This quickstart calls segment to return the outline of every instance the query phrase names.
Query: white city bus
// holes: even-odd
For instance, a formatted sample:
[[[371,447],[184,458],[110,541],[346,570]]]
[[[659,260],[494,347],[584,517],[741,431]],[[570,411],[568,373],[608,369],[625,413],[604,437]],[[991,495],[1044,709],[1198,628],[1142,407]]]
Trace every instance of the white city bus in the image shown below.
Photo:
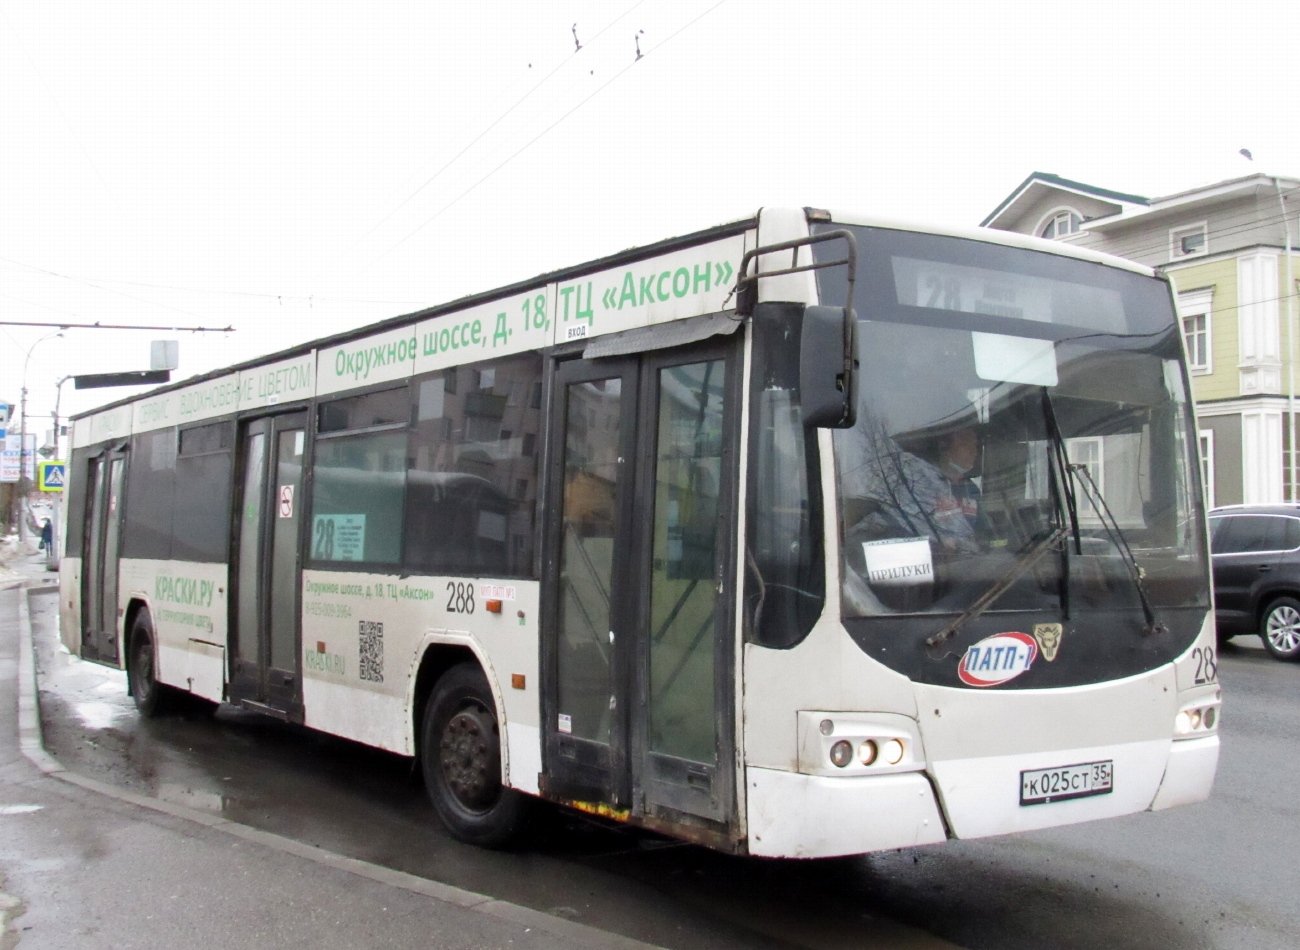
[[[437,814],[459,839],[496,846],[517,833],[534,796],[740,854],[798,857],[841,855],[1075,823],[1204,800],[1217,766],[1219,692],[1193,410],[1170,288],[1146,268],[1065,245],[1000,232],[926,229],[817,210],[765,209],[753,217],[363,328],[116,403],[74,420],[62,586],[62,635],[75,655],[122,668],[144,715],[180,693],[241,706],[419,760]]]

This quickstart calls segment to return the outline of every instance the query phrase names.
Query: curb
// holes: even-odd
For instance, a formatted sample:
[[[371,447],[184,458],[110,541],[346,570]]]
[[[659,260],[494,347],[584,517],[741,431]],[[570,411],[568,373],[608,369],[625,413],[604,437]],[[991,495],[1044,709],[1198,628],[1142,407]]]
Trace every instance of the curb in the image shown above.
[[[0,582],[0,590],[22,587],[19,599],[18,727],[21,751],[43,774],[115,800],[181,819],[327,867],[518,925],[522,925],[586,947],[625,950],[660,950],[664,948],[478,893],[334,853],[191,808],[141,795],[71,772],[44,749],[35,672],[35,655],[28,597],[33,590],[55,586],[21,580],[16,583]]]

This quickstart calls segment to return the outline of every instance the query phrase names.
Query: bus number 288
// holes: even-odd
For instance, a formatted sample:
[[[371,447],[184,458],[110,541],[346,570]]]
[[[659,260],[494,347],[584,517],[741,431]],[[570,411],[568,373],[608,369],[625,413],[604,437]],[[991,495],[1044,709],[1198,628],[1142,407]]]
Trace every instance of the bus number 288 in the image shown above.
[[[456,613],[473,614],[475,607],[473,584],[468,582],[449,582],[447,584],[448,600],[445,608],[447,612]]]

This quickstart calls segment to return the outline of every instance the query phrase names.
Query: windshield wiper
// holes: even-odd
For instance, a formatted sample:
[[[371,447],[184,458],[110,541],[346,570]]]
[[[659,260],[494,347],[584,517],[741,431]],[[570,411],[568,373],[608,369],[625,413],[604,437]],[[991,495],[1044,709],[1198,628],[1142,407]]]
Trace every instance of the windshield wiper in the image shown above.
[[[1120,553],[1138,594],[1146,623],[1142,633],[1149,634],[1166,632],[1167,628],[1156,616],[1144,583],[1144,574],[1124,535],[1086,465],[1070,463],[1064,437],[1060,429],[1047,387],[1042,388],[1045,419],[1057,471],[1061,472],[1065,503],[1069,514],[1077,554],[1082,554],[1077,508],[1077,499],[1074,492],[1072,475],[1078,474],[1086,497],[1096,511],[1110,539]],[[1063,551],[1061,590],[1062,610],[1068,620],[1069,614],[1068,583],[1068,544]]]
[[[1072,475],[1079,474],[1085,496],[1099,513],[1102,523],[1128,569],[1141,603],[1146,621],[1144,634],[1165,632],[1167,628],[1156,617],[1143,581],[1144,574],[1114,517],[1084,464],[1070,464],[1065,439],[1059,425],[1048,388],[1043,386],[1042,403],[1045,426],[1049,444],[1048,461],[1049,493],[1053,507],[1055,526],[1052,531],[1021,554],[1011,568],[960,615],[925,641],[927,646],[936,646],[951,638],[965,623],[986,611],[1022,576],[1050,550],[1059,544],[1061,563],[1058,595],[1064,619],[1069,620],[1070,539],[1078,555],[1082,555],[1082,548],[1078,506]]]
[[[1071,468],[1078,474],[1086,496],[1097,512],[1108,535],[1118,551],[1127,568],[1139,597],[1146,622],[1142,632],[1146,635],[1168,632],[1164,622],[1157,619],[1144,582],[1145,575],[1112,512],[1085,465],[1076,465]]]
[[[1022,554],[1004,576],[987,589],[967,610],[925,641],[927,646],[935,646],[950,638],[969,620],[982,614],[1051,549],[1057,547],[1061,555],[1058,589],[1058,596],[1063,618],[1069,620],[1069,538],[1072,537],[1077,553],[1082,554],[1077,501],[1070,475],[1071,468],[1063,434],[1060,429],[1048,389],[1041,387],[1044,422],[1049,444],[1048,461],[1049,492],[1055,525],[1052,531]]]
[[[1036,564],[1041,557],[1058,544],[1065,541],[1067,533],[1062,525],[1057,527],[1025,551],[1002,577],[985,591],[967,610],[925,641],[927,646],[935,646],[952,637],[966,622],[983,613],[1013,585],[1024,574]]]
[[[1066,443],[1058,421],[1048,387],[1042,386],[1041,393],[1045,429],[1049,440],[1048,457],[1049,493],[1057,522],[1063,529],[1064,515],[1068,517],[1076,553],[1082,555],[1081,537],[1079,525],[1077,499],[1070,473],[1071,469]],[[1069,543],[1062,545],[1058,583],[1058,597],[1063,621],[1070,618],[1070,570]]]

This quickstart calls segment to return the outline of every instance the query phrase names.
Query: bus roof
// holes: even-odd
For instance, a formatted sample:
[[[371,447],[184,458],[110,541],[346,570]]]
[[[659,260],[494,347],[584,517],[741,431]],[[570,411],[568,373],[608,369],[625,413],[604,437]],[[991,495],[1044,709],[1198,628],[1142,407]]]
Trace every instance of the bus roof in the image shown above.
[[[301,357],[437,317],[462,311],[550,285],[574,279],[706,243],[743,234],[757,227],[763,208],[758,214],[647,245],[630,248],[602,258],[542,274],[518,282],[354,328],[174,382],[72,415],[73,422],[243,371]],[[848,212],[830,212],[808,208],[801,211],[809,220],[943,235],[1044,252],[1110,266],[1149,276],[1154,275],[1152,269],[1125,259],[1058,242],[1000,230],[916,223]]]
[[[165,384],[70,416],[73,421],[136,402],[142,399],[186,387],[235,372],[307,354],[313,351],[408,325],[425,319],[459,311],[558,281],[570,280],[623,264],[730,235],[740,234],[757,226],[757,215],[645,245],[633,247],[582,264],[543,273],[517,282],[346,330],[204,373]]]
[[[1049,253],[1122,269],[1147,276],[1156,276],[1157,272],[1148,266],[1120,257],[1062,242],[1019,233],[981,227],[934,224],[921,224],[846,212],[828,211],[831,222],[842,224],[910,231],[954,237]]]

